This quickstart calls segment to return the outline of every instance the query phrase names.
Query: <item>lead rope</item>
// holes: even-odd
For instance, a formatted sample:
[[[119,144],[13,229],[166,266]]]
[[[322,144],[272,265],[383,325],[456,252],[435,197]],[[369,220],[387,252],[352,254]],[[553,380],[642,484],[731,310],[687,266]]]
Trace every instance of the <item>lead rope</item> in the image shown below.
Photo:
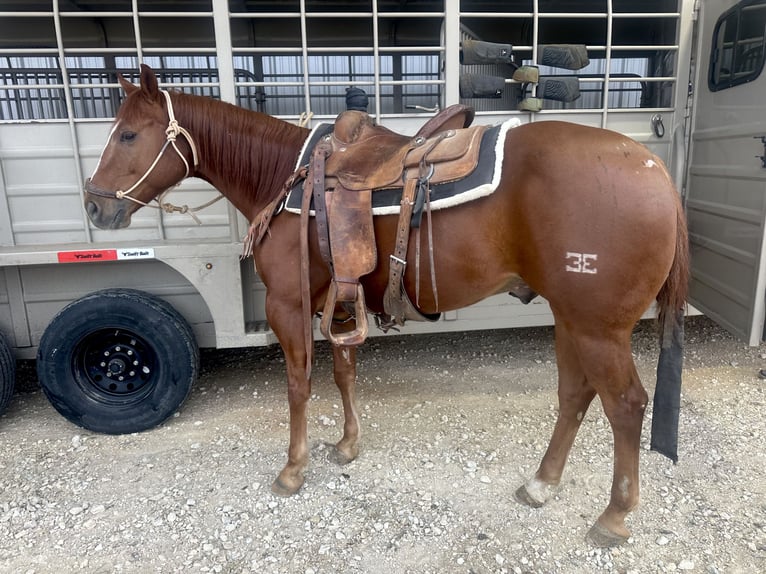
[[[179,206],[163,201],[164,197],[192,173],[188,161],[176,145],[177,136],[181,135],[187,140],[192,152],[194,170],[199,165],[197,148],[191,135],[187,130],[179,125],[175,117],[170,96],[168,90],[159,90],[165,98],[169,119],[168,126],[165,131],[166,135],[166,140],[152,163],[142,177],[127,190],[117,190],[114,195],[118,199],[126,199],[143,206],[161,209],[168,214],[176,212],[190,215],[198,225],[202,223],[195,213],[210,206],[218,201],[224,196],[220,192],[217,197],[199,206],[193,207],[186,205]],[[152,172],[170,144],[185,166],[185,173],[179,182],[165,190],[152,201],[157,201],[157,205],[144,202],[130,195]]]

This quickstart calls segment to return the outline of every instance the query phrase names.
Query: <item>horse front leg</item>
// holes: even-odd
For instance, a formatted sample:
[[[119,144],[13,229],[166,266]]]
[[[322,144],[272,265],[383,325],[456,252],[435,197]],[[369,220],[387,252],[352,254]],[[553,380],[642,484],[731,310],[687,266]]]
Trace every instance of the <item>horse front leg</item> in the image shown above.
[[[346,464],[352,461],[357,457],[359,450],[358,442],[360,435],[360,426],[356,403],[356,347],[345,347],[333,346],[334,378],[341,395],[344,412],[344,427],[342,439],[335,445],[334,460],[339,464]]]
[[[268,318],[284,352],[287,374],[290,436],[288,450],[288,461],[272,485],[272,491],[279,496],[290,496],[299,490],[304,481],[303,471],[308,464],[307,417],[308,403],[311,391],[311,381],[306,375],[306,359],[308,351],[304,337],[300,301],[297,305],[287,305],[281,301],[275,301],[267,295],[266,308]]]
[[[595,390],[588,384],[570,334],[561,324],[557,324],[555,330],[555,341],[559,382],[558,387],[559,413],[549,445],[538,469],[533,478],[517,489],[515,496],[517,501],[535,508],[543,506],[553,494],[555,488],[560,482],[567,459],[584,416],[595,394]]]

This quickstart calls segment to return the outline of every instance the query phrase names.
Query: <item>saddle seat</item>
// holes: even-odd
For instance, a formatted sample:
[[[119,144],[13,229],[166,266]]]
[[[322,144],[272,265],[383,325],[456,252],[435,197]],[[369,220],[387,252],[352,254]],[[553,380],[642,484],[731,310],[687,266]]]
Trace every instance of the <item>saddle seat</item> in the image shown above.
[[[368,137],[374,132],[395,133],[380,126],[376,126],[365,112],[356,111],[342,112],[336,119],[334,126],[334,134],[339,142],[352,143]],[[466,128],[470,126],[475,116],[473,108],[460,104],[455,104],[442,110],[423,124],[414,137],[428,138],[439,132],[454,129]],[[405,138],[408,136],[399,136]]]
[[[476,166],[480,141],[486,126],[467,127],[472,121],[474,114],[472,109],[461,105],[455,105],[444,110],[424,124],[414,137],[404,136],[382,126],[374,124],[369,115],[359,111],[345,111],[338,116],[330,139],[332,149],[325,166],[326,189],[335,188],[333,178],[346,189],[356,191],[397,188],[403,187],[404,183],[422,163],[435,166],[429,183],[440,183],[457,180],[468,175]]]

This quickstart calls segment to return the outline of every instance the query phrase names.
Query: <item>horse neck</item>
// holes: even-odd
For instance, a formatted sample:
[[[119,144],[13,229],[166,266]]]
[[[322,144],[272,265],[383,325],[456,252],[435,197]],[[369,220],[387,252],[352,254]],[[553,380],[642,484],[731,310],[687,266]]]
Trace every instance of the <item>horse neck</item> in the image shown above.
[[[310,131],[262,113],[251,111],[208,98],[173,92],[172,99],[179,124],[189,131],[198,149],[199,165],[194,175],[209,182],[231,201],[238,210],[250,220],[279,193],[288,177],[294,170],[298,155]]]

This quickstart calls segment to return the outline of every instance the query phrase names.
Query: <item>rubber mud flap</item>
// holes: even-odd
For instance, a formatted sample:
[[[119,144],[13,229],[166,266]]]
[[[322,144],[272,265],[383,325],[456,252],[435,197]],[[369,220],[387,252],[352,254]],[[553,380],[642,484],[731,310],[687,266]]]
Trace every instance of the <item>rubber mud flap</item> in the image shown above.
[[[657,370],[657,380],[653,403],[653,413],[651,433],[651,450],[656,451],[671,459],[675,464],[678,460],[678,435],[683,359],[684,329],[684,311],[680,311],[672,325],[672,332],[668,333],[666,328],[662,336],[661,347]]]
[[[15,388],[15,359],[11,348],[2,332],[0,332],[0,414],[4,413],[10,402]]]

